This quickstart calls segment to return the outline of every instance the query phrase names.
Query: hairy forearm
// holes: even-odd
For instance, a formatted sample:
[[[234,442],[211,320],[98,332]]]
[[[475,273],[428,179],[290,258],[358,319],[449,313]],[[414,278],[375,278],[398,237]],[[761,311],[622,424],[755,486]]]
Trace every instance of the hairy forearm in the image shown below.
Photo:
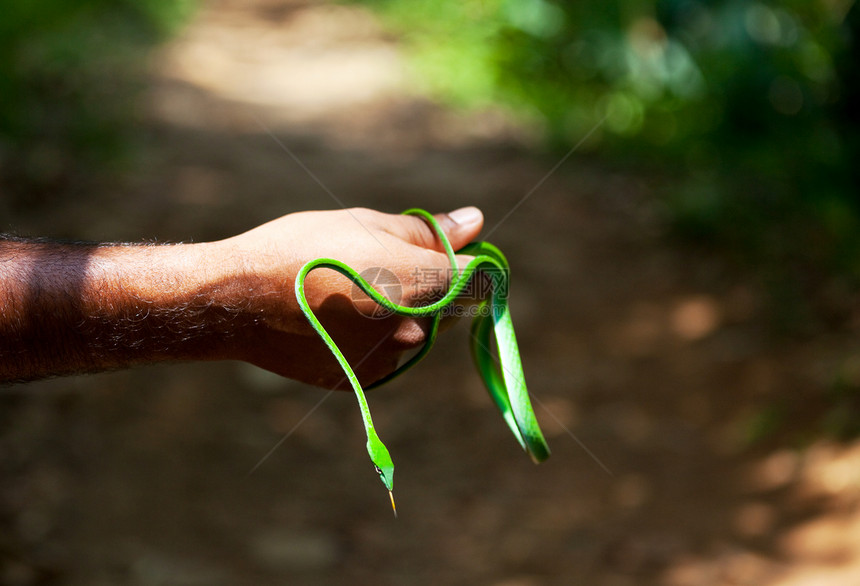
[[[296,274],[307,261],[322,257],[339,259],[359,272],[383,265],[404,285],[400,304],[414,304],[441,294],[444,283],[416,282],[417,270],[449,271],[450,265],[432,230],[420,218],[358,209],[292,213],[232,237],[209,243],[162,245],[71,244],[0,237],[0,382],[25,381],[56,375],[91,372],[153,362],[232,359],[246,361],[281,375],[329,388],[341,387],[345,380],[340,366],[306,319],[293,294]],[[335,340],[362,380],[373,381],[391,372],[405,352],[424,342],[427,320],[397,316],[373,320],[356,308],[352,282],[337,272],[320,270],[308,276],[303,289],[312,309]],[[482,219],[478,210],[438,217],[456,250],[478,235]]]
[[[107,245],[69,244],[0,238],[0,382],[33,380],[47,376],[98,371],[157,361],[227,358],[228,340],[243,331],[247,317],[237,293],[235,275],[229,275],[223,262],[212,262],[208,244],[147,245]]]

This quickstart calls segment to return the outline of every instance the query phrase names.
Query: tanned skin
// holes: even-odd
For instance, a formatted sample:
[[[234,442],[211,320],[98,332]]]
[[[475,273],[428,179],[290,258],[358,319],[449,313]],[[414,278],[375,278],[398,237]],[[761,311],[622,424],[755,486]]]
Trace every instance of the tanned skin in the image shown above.
[[[233,237],[215,242],[161,245],[65,243],[0,236],[0,383],[22,382],[53,376],[94,372],[167,361],[242,360],[287,377],[327,388],[344,388],[342,371],[300,312],[293,289],[296,274],[306,261],[320,257],[337,258],[359,271],[382,266],[396,275],[402,285],[401,305],[441,295],[445,280],[420,278],[435,270],[446,276],[450,264],[432,230],[420,218],[359,209],[290,214]],[[425,340],[427,321],[396,316],[369,320],[352,290],[352,282],[332,270],[317,270],[306,281],[306,298],[366,384],[392,371],[403,353],[420,345]],[[477,237],[484,219],[475,207],[436,216],[456,250]]]

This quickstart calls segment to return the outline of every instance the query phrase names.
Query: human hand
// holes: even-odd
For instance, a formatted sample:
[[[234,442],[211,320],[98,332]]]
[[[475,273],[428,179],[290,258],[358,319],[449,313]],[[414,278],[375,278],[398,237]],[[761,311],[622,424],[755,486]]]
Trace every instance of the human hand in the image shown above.
[[[441,244],[428,224],[416,216],[387,214],[367,209],[292,213],[244,233],[209,245],[221,261],[227,269],[224,291],[238,297],[227,305],[241,308],[239,324],[223,348],[224,357],[241,359],[281,375],[327,388],[349,388],[337,361],[307,322],[296,301],[293,289],[296,275],[306,262],[323,257],[338,259],[361,273],[378,267],[400,284],[385,288],[382,293],[400,292],[400,298],[391,300],[407,306],[442,296],[447,289],[451,266]],[[429,320],[401,316],[371,317],[375,304],[357,291],[350,280],[333,270],[321,269],[311,272],[305,283],[305,294],[312,309],[338,345],[364,385],[375,381],[394,370],[403,354],[425,342]],[[467,208],[435,216],[456,250],[476,238],[482,226],[483,217],[477,208]],[[464,256],[457,259],[462,266],[471,258]]]

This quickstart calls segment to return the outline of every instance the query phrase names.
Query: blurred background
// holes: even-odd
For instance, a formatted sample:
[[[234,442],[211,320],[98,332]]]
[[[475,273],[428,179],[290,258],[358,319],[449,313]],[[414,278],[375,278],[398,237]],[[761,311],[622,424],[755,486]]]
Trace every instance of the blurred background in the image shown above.
[[[858,200],[858,11],[853,0],[758,2],[735,1],[371,0],[342,3],[311,0],[91,0],[84,2],[5,0],[0,28],[0,231],[98,241],[198,241],[223,238],[292,211],[359,205],[394,212],[416,206],[438,211],[474,204],[485,210],[487,238],[504,249],[513,266],[512,307],[529,385],[554,456],[537,468],[523,455],[489,402],[468,359],[466,323],[446,334],[422,366],[369,396],[377,425],[398,466],[396,522],[365,452],[363,427],[352,396],[324,392],[236,363],[157,366],[0,389],[0,585],[434,584],[551,585],[847,584],[860,582],[860,306],[860,208]]]

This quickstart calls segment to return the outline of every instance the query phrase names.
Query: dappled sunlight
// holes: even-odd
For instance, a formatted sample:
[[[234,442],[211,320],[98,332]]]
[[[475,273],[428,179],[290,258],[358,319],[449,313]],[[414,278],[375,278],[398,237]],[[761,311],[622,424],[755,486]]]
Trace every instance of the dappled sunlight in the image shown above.
[[[316,134],[330,144],[350,148],[373,149],[390,158],[409,158],[429,140],[449,148],[495,140],[502,136],[532,145],[536,139],[533,130],[515,121],[501,109],[488,107],[476,112],[459,112],[443,109],[422,96],[396,41],[386,33],[369,10],[358,6],[325,3],[275,2],[263,10],[227,3],[203,12],[182,34],[163,48],[153,64],[147,109],[152,119],[177,128],[210,130],[218,128],[237,133],[259,133],[262,128],[300,130]]]
[[[797,452],[787,449],[781,449],[749,465],[744,484],[751,490],[757,492],[767,492],[783,488],[796,479],[800,469],[800,456]]]
[[[354,7],[313,4],[295,6],[281,17],[263,22],[252,13],[235,9],[207,14],[169,47],[159,71],[167,78],[192,84],[222,99],[250,105],[280,108],[289,119],[298,120],[317,117],[332,109],[349,107],[403,90],[403,64],[395,46],[384,38],[376,22],[366,10]],[[170,119],[171,123],[182,124],[182,120]]]
[[[720,311],[714,299],[709,296],[696,296],[679,301],[671,313],[671,324],[673,332],[682,339],[692,341],[700,339],[714,332],[719,325],[720,319]]]
[[[845,446],[829,441],[820,441],[809,448],[805,451],[802,475],[802,486],[813,493],[822,494],[850,501],[860,498],[860,443],[856,443]]]
[[[646,355],[659,352],[674,341],[689,343],[701,340],[714,333],[721,325],[721,311],[718,300],[707,295],[691,295],[675,300],[669,300],[658,303],[637,302],[622,315],[623,321],[608,327],[604,334],[607,345],[625,355]]]
[[[768,579],[778,571],[778,565],[765,555],[726,546],[721,552],[712,559],[699,559],[695,557],[683,559],[669,571],[665,575],[663,583],[669,586],[698,586],[704,584],[713,584],[717,585],[730,584],[766,584]]]

